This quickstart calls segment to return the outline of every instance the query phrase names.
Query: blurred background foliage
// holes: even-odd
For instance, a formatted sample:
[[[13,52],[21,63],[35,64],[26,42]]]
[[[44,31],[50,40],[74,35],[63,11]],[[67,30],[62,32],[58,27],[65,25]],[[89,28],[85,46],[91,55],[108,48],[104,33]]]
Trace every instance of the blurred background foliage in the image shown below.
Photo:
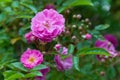
[[[15,61],[19,61],[19,58],[22,52],[28,48],[28,46],[30,47],[34,46],[33,44],[29,45],[24,38],[24,34],[29,31],[30,31],[30,22],[32,17],[38,12],[44,9],[46,5],[51,4],[53,4],[55,8],[56,9],[65,16],[68,24],[72,24],[76,21],[71,17],[75,14],[80,14],[82,15],[82,19],[88,18],[92,24],[91,23],[90,29],[93,29],[96,25],[103,24],[109,24],[110,26],[109,28],[103,31],[100,32],[103,34],[114,34],[118,39],[120,43],[120,0],[86,0],[82,2],[79,1],[83,1],[81,0],[75,0],[79,2],[78,3],[74,3],[73,0],[0,0],[0,80],[4,80],[3,77],[2,72],[8,69],[7,65],[12,62]],[[79,64],[80,68],[80,72],[75,71],[74,69],[69,71],[61,72],[57,72],[56,74],[56,69],[51,69],[51,70],[47,76],[48,80],[120,80],[120,61],[118,58],[117,61],[113,60],[103,63],[97,61],[94,55],[89,55],[87,56],[80,56]],[[63,41],[60,43],[65,43],[64,45],[68,46],[67,45],[67,40],[70,40],[70,38],[62,38]],[[70,12],[69,16],[66,16],[66,10],[68,10],[69,8]],[[81,44],[77,44],[77,49],[81,48]],[[90,42],[82,44],[85,46],[88,46],[88,43],[91,44]],[[119,45],[117,50],[120,50],[120,45]],[[78,33],[74,33],[75,35]],[[94,45],[93,42],[92,45]]]

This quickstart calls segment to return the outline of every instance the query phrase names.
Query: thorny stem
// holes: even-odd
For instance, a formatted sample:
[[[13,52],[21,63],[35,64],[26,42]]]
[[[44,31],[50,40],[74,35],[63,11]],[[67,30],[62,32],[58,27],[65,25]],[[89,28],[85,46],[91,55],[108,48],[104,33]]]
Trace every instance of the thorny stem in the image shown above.
[[[46,43],[47,42],[41,42],[42,46],[40,45],[42,47],[42,51],[45,51]]]
[[[38,47],[39,51],[40,49],[38,41],[34,41],[36,42],[34,43],[37,49]]]

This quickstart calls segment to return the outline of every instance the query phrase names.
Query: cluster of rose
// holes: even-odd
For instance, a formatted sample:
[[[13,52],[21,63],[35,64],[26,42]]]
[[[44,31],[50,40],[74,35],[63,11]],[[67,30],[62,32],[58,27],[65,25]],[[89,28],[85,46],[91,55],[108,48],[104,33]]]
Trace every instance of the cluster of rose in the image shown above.
[[[52,41],[53,40],[63,32],[65,32],[65,18],[55,10],[53,9],[46,9],[42,11],[37,13],[32,19],[31,22],[31,30],[30,32],[25,34],[25,37],[28,43],[32,43],[36,41],[39,42],[47,43]],[[63,46],[59,43],[57,44],[56,44],[54,48],[55,48],[56,52],[58,52],[59,53],[54,56],[54,60],[56,64],[56,67],[58,71],[62,71],[66,70],[71,69],[73,65],[72,58],[72,54],[68,55],[68,48],[67,48]],[[44,60],[44,58],[42,57],[46,56],[42,53],[41,53],[42,51],[34,49],[32,49],[28,48],[21,56],[20,60],[21,62],[26,68],[31,69],[41,64]],[[105,61],[105,59],[110,58],[117,56],[117,52],[115,48],[117,47],[118,42],[116,38],[112,35],[110,34],[108,34],[104,36],[105,40],[97,40],[95,44],[96,47],[103,48],[111,54],[111,56],[109,57],[103,55],[103,56],[98,55],[96,56],[98,60],[103,61]],[[40,70],[42,72],[43,76],[41,77],[36,77],[41,80],[41,79],[45,79],[45,76],[48,71],[49,73],[50,68],[49,65],[46,69]],[[92,35],[88,33],[85,36],[84,34],[84,38],[88,40],[92,38]],[[69,56],[61,60],[61,55],[67,55]]]
[[[30,32],[25,34],[25,37],[28,43],[31,43],[36,41],[45,43],[50,42],[59,35],[63,32],[65,31],[65,20],[63,16],[64,15],[59,14],[56,10],[52,9],[46,9],[36,14],[35,17],[32,18],[31,25],[31,30]],[[31,49],[29,48],[22,54],[21,58],[21,62],[26,68],[31,69],[39,65],[43,62],[44,58],[43,60],[43,53],[41,53],[41,51],[35,49]],[[63,70],[70,69],[72,66],[72,55],[71,55],[65,59],[63,61],[60,56],[61,55],[55,55],[55,58],[54,59],[57,65],[57,69],[59,70]],[[59,52],[60,52],[61,47],[62,49],[62,50],[61,54],[66,55],[67,55],[68,49],[66,47],[62,47],[60,44],[56,44],[55,47],[56,51]],[[47,73],[50,69],[48,65],[48,68],[41,70],[42,74],[43,72],[43,76],[41,77],[36,77],[40,79],[46,78],[44,74]]]

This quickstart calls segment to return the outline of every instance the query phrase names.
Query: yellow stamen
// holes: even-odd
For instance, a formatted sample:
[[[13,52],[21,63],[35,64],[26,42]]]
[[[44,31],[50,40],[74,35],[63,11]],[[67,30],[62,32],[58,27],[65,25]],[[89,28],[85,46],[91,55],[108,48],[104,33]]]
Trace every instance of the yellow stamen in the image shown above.
[[[27,60],[31,63],[33,63],[35,60],[35,58],[33,57],[31,57]]]

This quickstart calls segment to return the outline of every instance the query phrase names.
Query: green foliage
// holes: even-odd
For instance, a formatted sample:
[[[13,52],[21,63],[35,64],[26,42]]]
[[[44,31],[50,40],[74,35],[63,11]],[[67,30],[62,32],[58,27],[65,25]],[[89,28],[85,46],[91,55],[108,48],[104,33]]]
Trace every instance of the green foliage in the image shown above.
[[[10,70],[6,71],[3,73],[5,78],[5,80],[13,80],[21,78],[25,77],[24,76],[24,74],[17,71],[13,71]]]
[[[15,62],[10,64],[7,66],[13,70],[8,70],[3,73],[4,75],[5,80],[11,80],[18,79],[22,79],[23,77],[23,79],[27,78],[31,78],[32,76],[32,78],[36,76],[43,76],[41,72],[39,71],[46,68],[47,68],[47,66],[42,64],[41,64],[30,70],[25,68],[22,64],[23,63],[17,62]]]
[[[79,66],[79,57],[78,56],[74,56],[73,59],[74,68],[79,71],[80,71]]]
[[[27,8],[28,8],[35,13],[37,13],[37,9],[32,5],[23,3],[19,3],[22,5],[26,7]]]
[[[75,48],[74,45],[70,44],[68,48],[68,54],[72,54],[73,53]]]
[[[27,72],[28,70],[22,65],[23,64],[19,62],[16,62],[12,63],[8,66],[11,67],[14,69],[17,68],[19,70]]]
[[[105,62],[101,62],[96,59],[95,55],[108,56],[109,58],[110,54],[107,51],[101,48],[95,48],[94,44],[96,40],[104,40],[103,34],[111,34],[115,35],[118,39],[119,42],[120,40],[120,22],[119,18],[120,14],[119,8],[120,2],[119,0],[39,0],[0,0],[0,80],[26,80],[26,78],[31,79],[32,79],[37,76],[42,76],[43,74],[39,71],[46,68],[48,67],[46,66],[50,66],[50,71],[47,75],[47,80],[118,80],[120,79],[119,74],[120,76],[120,60],[118,56],[114,58],[110,59],[108,58]],[[59,13],[62,13],[65,18],[65,22],[66,22],[65,26],[66,28],[65,32],[61,34],[58,38],[51,42],[43,46],[39,43],[36,44],[41,48],[39,48],[34,44],[28,44],[24,37],[24,34],[30,31],[30,24],[31,20],[37,12],[39,12],[44,9],[44,7],[49,4],[52,4]],[[37,49],[41,51],[41,52],[45,51],[44,60],[43,64],[41,64],[30,70],[24,67],[22,63],[18,61],[20,61],[20,58],[21,54],[28,48]],[[56,66],[54,60],[54,55],[59,54],[63,57],[61,58],[64,59],[69,56],[66,56],[61,54],[62,50],[64,49],[60,48],[60,53],[56,53],[54,48],[53,48],[56,43],[60,43],[63,45],[68,48],[68,54],[73,56],[73,67],[72,69],[60,72],[61,71],[57,71]],[[87,34],[85,33],[89,33],[93,35],[91,40],[87,40],[81,36]],[[76,18],[73,18],[73,15],[78,15],[79,13],[82,17],[80,19]],[[120,48],[120,44],[117,48],[118,54],[120,49]],[[104,76],[100,74],[102,71],[105,72]],[[76,38],[74,39],[71,37],[75,36]],[[66,33],[68,31],[71,33]],[[75,25],[75,27],[72,26]]]
[[[67,0],[67,1],[63,3],[61,8],[58,9],[59,14],[60,13],[66,9],[71,7],[75,6],[88,5],[93,6],[92,2],[89,0]]]
[[[25,78],[29,78],[37,76],[43,76],[41,72],[39,71],[34,71],[32,72],[31,72],[25,75]]]
[[[101,55],[110,56],[110,55],[105,49],[99,48],[84,48],[80,50],[77,52],[77,55],[89,55],[93,54],[97,55],[97,54]]]
[[[103,25],[99,25],[95,27],[95,30],[104,30],[108,28],[110,26],[107,24]]]
[[[35,71],[47,68],[47,66],[42,64],[39,65],[29,71]]]
[[[110,66],[107,71],[107,77],[111,80],[115,78],[116,74],[115,68],[112,66]]]

